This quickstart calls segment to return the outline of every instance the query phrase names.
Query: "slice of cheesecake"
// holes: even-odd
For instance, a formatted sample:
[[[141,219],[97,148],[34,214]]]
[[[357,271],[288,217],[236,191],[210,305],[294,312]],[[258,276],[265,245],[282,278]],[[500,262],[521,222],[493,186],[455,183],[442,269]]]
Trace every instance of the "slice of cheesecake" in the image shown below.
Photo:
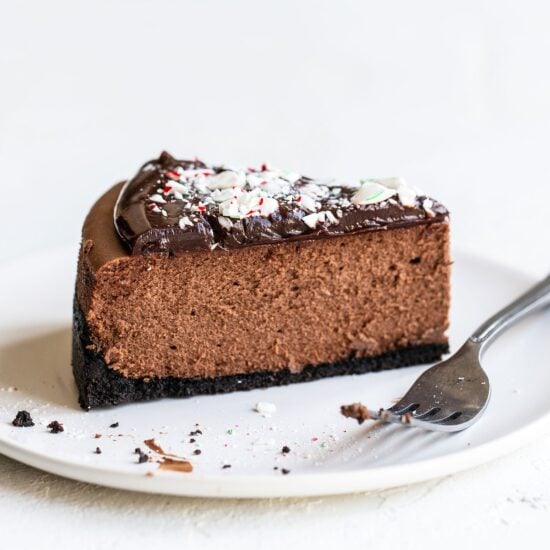
[[[144,165],[133,179],[110,189],[95,203],[84,224],[74,304],[73,368],[83,409],[132,401],[225,392],[307,381],[334,375],[355,374],[434,361],[447,351],[450,264],[448,211],[398,178],[364,180],[356,184],[332,180],[318,180],[267,167],[242,169],[206,164],[198,160],[180,161],[165,153]]]

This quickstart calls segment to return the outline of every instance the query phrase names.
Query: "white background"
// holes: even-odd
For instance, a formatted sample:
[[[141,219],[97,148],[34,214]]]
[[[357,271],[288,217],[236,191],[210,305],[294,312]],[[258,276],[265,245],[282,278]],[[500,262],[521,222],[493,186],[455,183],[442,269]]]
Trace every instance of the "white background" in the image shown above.
[[[550,6],[544,2],[333,1],[209,1],[0,2],[0,260],[78,240],[82,219],[97,196],[114,182],[132,175],[143,161],[166,149],[178,156],[248,165],[264,162],[314,175],[365,176],[401,175],[444,202],[452,212],[453,244],[542,277],[550,268],[550,141]],[[4,539],[50,543],[78,539],[81,548],[114,548],[146,542],[153,528],[157,545],[191,542],[212,549],[221,541],[260,548],[307,541],[320,547],[349,540],[377,549],[410,538],[451,548],[473,542],[527,543],[546,529],[550,510],[550,441],[541,441],[538,445],[492,465],[436,483],[381,494],[286,502],[228,503],[132,495],[60,480],[0,458],[0,523]]]

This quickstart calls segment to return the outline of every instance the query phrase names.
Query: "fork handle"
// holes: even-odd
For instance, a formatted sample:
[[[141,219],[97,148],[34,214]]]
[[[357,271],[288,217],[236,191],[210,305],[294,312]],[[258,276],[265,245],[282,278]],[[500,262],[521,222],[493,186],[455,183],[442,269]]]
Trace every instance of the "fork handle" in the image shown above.
[[[482,345],[486,343],[503,330],[535,310],[550,306],[550,275],[543,280],[532,287],[532,288],[495,314],[482,324],[470,337],[470,341]]]

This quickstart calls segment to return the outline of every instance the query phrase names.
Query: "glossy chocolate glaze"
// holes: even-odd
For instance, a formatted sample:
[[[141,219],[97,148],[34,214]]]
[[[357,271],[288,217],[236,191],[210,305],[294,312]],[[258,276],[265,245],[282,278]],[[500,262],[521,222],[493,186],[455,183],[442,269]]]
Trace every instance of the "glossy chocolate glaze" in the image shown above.
[[[446,208],[430,198],[430,208],[425,207],[425,196],[416,196],[413,205],[405,206],[397,195],[376,204],[354,204],[350,201],[358,188],[342,184],[329,188],[318,180],[299,175],[289,183],[284,193],[273,194],[279,205],[269,214],[249,213],[240,219],[230,219],[220,213],[220,205],[211,199],[211,190],[192,187],[184,199],[161,194],[173,184],[175,170],[203,170],[206,176],[216,175],[230,169],[220,166],[208,166],[200,160],[177,160],[164,151],[158,159],[146,163],[132,180],[128,181],[121,190],[114,212],[115,228],[125,245],[133,255],[146,255],[150,253],[177,255],[190,250],[229,249],[244,246],[267,244],[290,240],[309,240],[359,232],[382,230],[443,221],[448,215]],[[317,198],[317,211],[329,212],[333,215],[328,219],[322,217],[313,228],[303,220],[312,211],[302,207],[296,197],[311,184],[323,190],[325,195]],[[248,169],[260,178],[268,169],[264,167],[256,171]],[[160,204],[151,201],[151,197],[159,197]],[[182,217],[187,223],[181,223]]]

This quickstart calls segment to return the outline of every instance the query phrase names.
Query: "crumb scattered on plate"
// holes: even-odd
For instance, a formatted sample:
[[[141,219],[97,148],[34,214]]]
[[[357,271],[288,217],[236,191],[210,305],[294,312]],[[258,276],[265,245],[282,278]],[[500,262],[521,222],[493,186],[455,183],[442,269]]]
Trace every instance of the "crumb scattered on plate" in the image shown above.
[[[35,425],[29,412],[25,410],[17,412],[16,416],[12,422],[13,426],[18,427],[31,427]]]
[[[361,424],[366,420],[370,418],[370,414],[368,408],[361,403],[357,402],[349,405],[342,405],[340,410],[342,415],[348,418],[352,418],[358,421],[359,424]]]
[[[190,462],[183,460],[179,460],[167,457],[163,457],[159,462],[159,469],[186,473],[192,472],[193,468]]]
[[[149,456],[140,449],[142,448],[136,447],[134,451],[135,454],[138,454],[138,464],[141,464],[149,461]]]
[[[65,431],[64,430],[63,424],[57,421],[58,420],[53,420],[55,421],[50,422],[47,427],[50,431],[50,433],[55,434]]]
[[[275,405],[271,403],[267,402],[259,402],[254,405],[254,410],[262,415],[268,417],[275,413],[276,413],[277,409]]]

